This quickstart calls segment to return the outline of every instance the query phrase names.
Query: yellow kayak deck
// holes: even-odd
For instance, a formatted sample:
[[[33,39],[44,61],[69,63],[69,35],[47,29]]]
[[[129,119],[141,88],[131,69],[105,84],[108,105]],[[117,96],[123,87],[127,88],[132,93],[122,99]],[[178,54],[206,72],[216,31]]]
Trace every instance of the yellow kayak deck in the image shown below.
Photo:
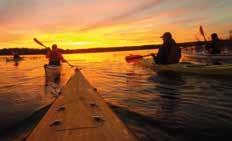
[[[137,139],[128,129],[118,117],[114,113],[100,96],[95,88],[90,85],[90,84],[79,70],[76,70],[74,74],[63,88],[60,95],[37,126],[33,131],[31,135],[27,139],[27,141],[136,141]]]

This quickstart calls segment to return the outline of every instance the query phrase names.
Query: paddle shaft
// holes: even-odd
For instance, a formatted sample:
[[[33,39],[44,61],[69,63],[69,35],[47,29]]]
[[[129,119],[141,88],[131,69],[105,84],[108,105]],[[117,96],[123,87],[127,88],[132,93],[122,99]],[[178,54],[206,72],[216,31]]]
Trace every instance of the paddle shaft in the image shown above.
[[[71,67],[75,67],[67,61],[66,63]]]
[[[152,56],[152,54],[149,54],[145,55],[141,56],[143,55],[134,55],[126,56],[125,58],[127,62],[130,62],[143,58],[143,57]]]

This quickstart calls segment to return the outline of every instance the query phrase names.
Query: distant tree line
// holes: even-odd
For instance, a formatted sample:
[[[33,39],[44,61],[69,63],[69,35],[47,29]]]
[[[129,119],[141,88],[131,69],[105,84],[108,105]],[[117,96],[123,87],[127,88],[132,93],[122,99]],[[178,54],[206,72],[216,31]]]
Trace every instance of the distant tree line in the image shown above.
[[[11,55],[12,53],[12,52],[16,51],[20,54],[28,55],[39,54],[45,54],[46,52],[46,50],[45,49],[41,49],[27,48],[3,48],[5,49],[0,49],[0,55]]]
[[[101,48],[97,48],[79,49],[69,49],[63,50],[65,49],[60,49],[61,52],[65,54],[82,53],[87,53],[104,52],[122,51],[140,50],[155,49],[157,49],[163,45],[143,45],[141,46],[131,46],[119,47]],[[17,51],[19,54],[26,55],[33,55],[46,54],[47,50],[45,49],[24,48],[3,48],[5,49],[0,49],[0,55],[11,55],[13,51]],[[206,43],[202,41],[197,41],[195,42],[190,42],[178,43],[179,46],[184,48],[189,47],[204,45]],[[232,47],[232,40],[222,40],[221,45],[224,46]]]

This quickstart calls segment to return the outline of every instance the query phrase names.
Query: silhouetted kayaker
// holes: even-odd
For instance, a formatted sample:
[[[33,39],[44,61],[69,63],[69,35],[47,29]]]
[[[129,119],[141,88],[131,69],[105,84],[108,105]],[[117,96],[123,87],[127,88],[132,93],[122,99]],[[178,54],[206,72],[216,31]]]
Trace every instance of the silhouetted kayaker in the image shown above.
[[[163,43],[162,47],[159,48],[157,56],[153,55],[154,60],[156,64],[164,64],[162,65],[169,64],[173,64],[178,63],[181,57],[181,51],[179,47],[177,45],[175,41],[172,37],[172,34],[169,32],[165,32],[161,38],[163,39]]]
[[[217,34],[216,33],[212,33],[214,34],[211,34],[211,37],[212,41],[208,44],[206,45],[206,49],[209,53],[214,54],[220,54],[221,52],[220,39],[219,39]]]
[[[63,57],[58,48],[56,44],[53,44],[52,46],[52,50],[48,50],[46,57],[49,58],[49,65],[54,65],[58,66],[61,65],[61,62],[67,62]]]
[[[14,51],[13,53],[12,51],[13,59],[16,60],[20,59],[20,55],[19,55],[18,51]]]

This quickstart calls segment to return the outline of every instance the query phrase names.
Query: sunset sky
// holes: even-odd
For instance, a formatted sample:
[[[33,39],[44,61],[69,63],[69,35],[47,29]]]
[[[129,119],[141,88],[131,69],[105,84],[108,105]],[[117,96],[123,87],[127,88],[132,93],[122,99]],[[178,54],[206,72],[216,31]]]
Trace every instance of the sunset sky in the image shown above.
[[[17,47],[30,47],[41,48],[32,41],[35,36],[49,46],[56,42],[61,48],[70,49],[84,48],[101,47],[126,46],[136,45],[153,44],[161,43],[160,37],[163,32],[168,31],[172,32],[177,42],[192,41],[196,40],[196,36],[201,39],[203,39],[198,32],[200,24],[203,26],[208,37],[213,32],[217,32],[221,38],[228,38],[229,34],[229,30],[232,30],[232,0],[146,0],[0,0],[0,48]]]

